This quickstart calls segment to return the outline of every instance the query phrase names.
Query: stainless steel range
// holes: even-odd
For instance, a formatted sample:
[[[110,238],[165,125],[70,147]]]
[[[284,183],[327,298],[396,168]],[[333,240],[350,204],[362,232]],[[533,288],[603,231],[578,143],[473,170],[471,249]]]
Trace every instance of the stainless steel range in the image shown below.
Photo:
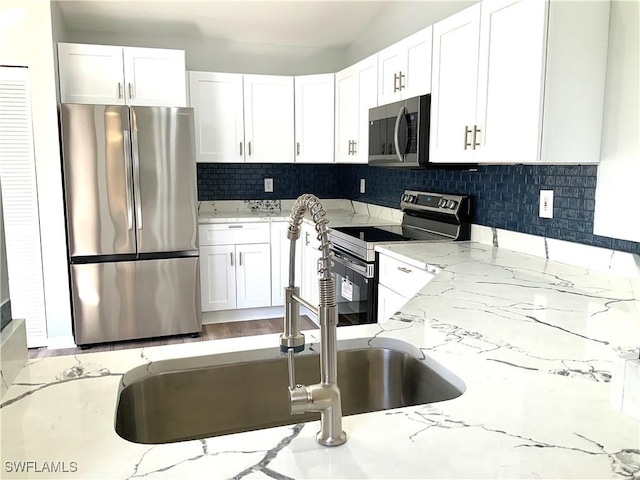
[[[442,242],[469,240],[471,225],[471,198],[467,196],[422,192],[406,190],[402,196],[400,206],[403,212],[402,225],[347,227],[332,228],[329,233],[332,248],[340,326],[367,323],[375,323],[377,319],[377,277],[375,245],[409,241]]]

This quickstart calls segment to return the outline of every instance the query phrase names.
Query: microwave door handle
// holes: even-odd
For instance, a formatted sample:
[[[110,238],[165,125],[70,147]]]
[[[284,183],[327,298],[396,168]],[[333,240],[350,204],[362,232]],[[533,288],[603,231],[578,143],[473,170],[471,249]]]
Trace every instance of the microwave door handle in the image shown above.
[[[399,162],[404,162],[403,156],[400,152],[399,139],[399,135],[400,123],[404,117],[406,110],[405,106],[401,107],[396,119],[394,130],[394,141],[395,151],[398,158]]]

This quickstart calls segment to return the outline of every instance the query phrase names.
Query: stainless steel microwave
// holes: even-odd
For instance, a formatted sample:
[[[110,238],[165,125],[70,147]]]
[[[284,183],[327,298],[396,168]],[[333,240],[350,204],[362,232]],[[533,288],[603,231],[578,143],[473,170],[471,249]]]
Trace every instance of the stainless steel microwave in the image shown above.
[[[431,95],[427,94],[390,104],[369,109],[369,147],[368,164],[374,166],[419,169],[423,168],[458,169],[465,170],[477,168],[477,164],[457,164],[429,163],[429,146]]]
[[[375,166],[402,167],[410,167],[414,168],[423,167],[428,163],[429,145],[430,95],[423,95],[398,102],[369,109],[369,151],[368,164]]]

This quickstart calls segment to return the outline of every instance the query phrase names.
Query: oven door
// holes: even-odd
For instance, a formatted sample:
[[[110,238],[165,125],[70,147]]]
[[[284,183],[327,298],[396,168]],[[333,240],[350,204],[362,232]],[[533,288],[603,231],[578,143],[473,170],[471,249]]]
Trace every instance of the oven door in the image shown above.
[[[353,325],[376,322],[377,314],[376,310],[377,302],[375,296],[374,263],[368,263],[346,253],[333,249],[333,266],[332,271],[335,275],[336,289],[336,296],[338,311],[338,326]]]

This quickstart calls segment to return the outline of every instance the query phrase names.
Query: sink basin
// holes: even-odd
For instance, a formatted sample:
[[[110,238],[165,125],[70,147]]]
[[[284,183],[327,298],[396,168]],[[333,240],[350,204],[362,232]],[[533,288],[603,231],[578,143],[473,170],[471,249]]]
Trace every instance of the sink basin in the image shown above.
[[[290,415],[289,411],[287,362],[285,357],[275,359],[193,368],[147,375],[121,389],[116,414],[116,431],[122,438],[137,443],[156,444],[203,438],[310,421],[320,418],[319,414]],[[341,390],[343,414],[350,415],[442,401],[459,397],[462,392],[420,360],[404,352],[385,348],[367,348],[338,351],[338,384]],[[308,385],[319,382],[319,354],[296,356],[296,381]]]

